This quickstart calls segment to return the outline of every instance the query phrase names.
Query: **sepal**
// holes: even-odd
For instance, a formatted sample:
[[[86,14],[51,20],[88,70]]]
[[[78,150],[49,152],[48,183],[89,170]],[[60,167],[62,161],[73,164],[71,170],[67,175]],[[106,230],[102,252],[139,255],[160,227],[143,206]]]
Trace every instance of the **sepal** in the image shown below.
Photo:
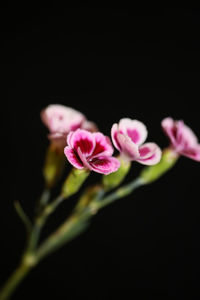
[[[103,185],[105,189],[106,190],[110,190],[116,187],[122,182],[129,171],[131,166],[131,162],[126,160],[122,159],[122,157],[118,157],[118,159],[120,162],[120,166],[117,171],[112,173],[108,175],[104,175],[103,178]]]
[[[144,168],[141,173],[140,178],[143,182],[144,184],[148,184],[158,179],[169,170],[173,167],[177,160],[179,156],[179,155],[170,148],[168,148],[163,151],[161,160],[160,161],[158,164],[148,167]]]
[[[61,193],[64,198],[66,198],[76,193],[80,188],[89,175],[90,173],[90,171],[86,169],[79,169],[73,168],[72,170],[65,181],[62,187],[62,191]]]
[[[50,144],[47,150],[44,167],[43,168],[43,174],[46,184],[46,185],[48,188],[52,188],[60,178],[63,172],[65,164],[65,157],[63,153],[63,151],[61,151],[52,144]]]

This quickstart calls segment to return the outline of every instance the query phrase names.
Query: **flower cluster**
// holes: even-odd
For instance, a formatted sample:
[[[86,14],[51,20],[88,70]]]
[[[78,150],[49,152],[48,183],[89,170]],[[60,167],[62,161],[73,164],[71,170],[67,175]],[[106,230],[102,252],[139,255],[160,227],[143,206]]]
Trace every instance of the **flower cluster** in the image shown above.
[[[15,207],[27,230],[27,245],[21,259],[21,263],[0,291],[0,299],[9,299],[14,290],[30,270],[44,258],[83,232],[87,227],[90,221],[97,212],[117,200],[126,197],[136,189],[142,186],[156,181],[173,167],[181,155],[188,157],[196,161],[200,161],[200,144],[195,134],[183,121],[176,121],[169,117],[164,119],[161,124],[164,131],[170,141],[170,145],[162,151],[155,142],[145,142],[148,134],[146,126],[140,121],[128,118],[123,118],[113,125],[111,129],[111,138],[98,131],[97,126],[86,118],[82,113],[71,108],[60,105],[50,105],[41,112],[41,119],[49,130],[48,137],[50,141],[47,151],[43,168],[44,184],[44,190],[36,205],[34,218],[31,222],[20,204],[16,202]],[[78,192],[90,174],[90,170],[103,175],[100,182],[88,186],[79,197],[71,213],[56,230],[45,238],[41,239],[42,230],[48,219],[62,202]],[[138,177],[123,185],[121,184],[131,168],[132,160],[147,166],[143,168]],[[51,192],[63,175],[66,159],[70,162],[73,167],[63,182],[58,196],[51,200]],[[113,144],[119,153],[117,157],[113,157],[114,149]]]
[[[50,132],[48,136],[52,143],[57,147],[64,150],[64,153],[69,162],[77,169],[87,169],[98,173],[107,174],[117,171],[120,166],[119,160],[112,156],[114,151],[110,138],[97,131],[97,126],[92,122],[87,120],[83,114],[71,108],[60,105],[50,105],[41,112],[41,117],[44,123],[48,128]],[[142,122],[128,118],[123,118],[112,126],[111,135],[112,141],[115,147],[120,153],[121,160],[128,161],[136,161],[145,165],[153,165],[158,164],[162,156],[162,152],[159,146],[153,142],[144,143],[147,137],[148,132],[146,127]],[[171,118],[167,118],[162,121],[162,128],[169,138],[171,143],[170,147],[177,155],[183,155],[195,160],[200,161],[200,145],[195,135],[189,127],[185,125],[183,121],[175,121]]]

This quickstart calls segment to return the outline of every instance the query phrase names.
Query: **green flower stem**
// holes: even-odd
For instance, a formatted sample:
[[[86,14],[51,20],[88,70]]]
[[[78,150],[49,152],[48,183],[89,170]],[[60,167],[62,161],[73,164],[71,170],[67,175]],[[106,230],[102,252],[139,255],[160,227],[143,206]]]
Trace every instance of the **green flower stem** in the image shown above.
[[[43,209],[48,202],[49,202],[50,196],[50,189],[47,187],[45,187],[39,199],[37,207],[36,206],[36,211],[38,211],[38,212]]]
[[[35,262],[34,257],[30,257],[25,255],[24,256],[21,262],[21,263],[18,267],[13,273],[0,291],[0,300],[5,300],[10,299],[11,296],[17,287],[21,282],[27,275],[35,265]]]
[[[134,191],[137,188],[144,184],[144,182],[140,177],[138,178],[132,182],[123,186],[119,188],[109,195],[103,199],[99,201],[95,201],[91,203],[91,207],[94,211],[97,210],[97,211],[102,208],[109,205],[110,204],[119,199],[128,195]]]
[[[29,236],[32,230],[32,224],[29,218],[26,214],[20,203],[21,202],[15,201],[14,204],[15,209],[17,213],[24,225],[27,233],[27,237]]]
[[[156,181],[158,179],[174,166],[179,156],[172,149],[168,148],[163,151],[163,155],[159,164],[144,168],[139,177],[135,180],[117,189],[109,195],[104,197],[104,188],[101,184],[88,189],[85,194],[81,197],[72,214],[57,230],[53,233],[38,247],[38,243],[41,230],[48,217],[64,199],[78,191],[80,187],[88,176],[89,172],[74,169],[65,182],[62,190],[62,194],[52,202],[45,206],[41,213],[36,217],[35,224],[33,225],[29,240],[29,244],[23,256],[21,264],[11,276],[3,288],[0,293],[0,300],[7,300],[18,285],[33,267],[42,259],[62,246],[70,241],[84,231],[87,227],[91,218],[101,209],[107,206],[117,200],[128,195],[140,186]],[[27,222],[24,217],[22,209],[18,208],[22,220]]]
[[[88,220],[91,216],[91,211],[86,209],[79,214],[80,213],[75,213],[73,214],[53,233],[43,242],[36,253],[38,261],[43,260],[42,259],[62,246],[70,241],[81,233],[86,229],[88,224]]]
[[[54,233],[49,236],[39,248],[37,252],[37,259],[40,260],[42,259],[59,248],[63,245],[67,243],[77,236],[85,230],[88,224],[90,219],[102,208],[110,204],[116,200],[125,196],[131,193],[135,189],[143,184],[143,181],[139,178],[134,181],[118,189],[114,192],[108,196],[103,199],[99,199],[96,194],[93,199],[89,201],[88,205],[80,205],[84,198],[79,202],[75,208],[74,212]]]
[[[103,185],[101,184],[96,184],[87,188],[81,196],[79,200],[74,209],[74,211],[78,213],[79,212],[83,211],[86,207],[88,207],[91,202],[97,201],[103,198],[105,194],[105,189]]]
[[[6,283],[0,292],[0,300],[4,300],[8,299],[20,283],[31,270],[38,262],[36,251],[41,231],[47,219],[55,210],[60,203],[64,200],[63,196],[58,196],[55,200],[46,206],[40,214],[36,217],[34,225],[33,224],[32,229],[29,233],[28,241],[27,242],[27,246],[24,253],[22,257],[21,263],[17,269],[15,270]]]
[[[32,231],[30,235],[27,250],[29,254],[30,251],[30,253],[34,252],[38,244],[38,243],[40,236],[41,231],[46,222],[48,218],[55,210],[64,199],[62,195],[60,195],[53,201],[44,207],[44,208],[41,213],[37,216],[36,216]]]
[[[36,216],[32,232],[30,236],[30,237],[28,245],[28,252],[32,253],[33,252],[34,252],[37,247],[40,236],[41,231],[46,222],[48,217],[52,214],[62,201],[63,201],[77,192],[80,188],[89,175],[89,172],[86,170],[81,170],[75,169],[73,168],[72,170],[65,181],[63,185],[61,193],[55,200],[50,203],[45,205],[39,214]],[[44,195],[44,200],[49,195],[45,195],[46,193]]]

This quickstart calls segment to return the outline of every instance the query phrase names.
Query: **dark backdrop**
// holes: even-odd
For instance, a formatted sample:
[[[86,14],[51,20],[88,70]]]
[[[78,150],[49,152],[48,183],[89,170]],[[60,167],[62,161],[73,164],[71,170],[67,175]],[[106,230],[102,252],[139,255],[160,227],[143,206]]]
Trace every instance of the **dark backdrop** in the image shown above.
[[[104,7],[98,8],[78,6],[71,8],[7,7],[1,8],[1,60],[2,64],[1,111],[1,147],[3,151],[1,158],[1,172],[2,178],[0,220],[1,251],[0,262],[0,277],[1,283],[16,265],[23,247],[24,235],[23,227],[13,209],[13,200],[19,199],[27,211],[31,216],[35,200],[42,190],[43,182],[41,171],[45,152],[48,142],[46,138],[47,131],[40,121],[39,111],[50,103],[59,103],[74,107],[96,122],[104,133],[109,135],[112,124],[123,117],[135,118],[144,122],[149,129],[149,141],[155,141],[162,147],[168,146],[168,142],[161,130],[160,123],[164,117],[171,116],[177,119],[184,119],[200,137],[199,109],[198,105],[199,99],[200,11],[169,8],[159,10],[115,7],[111,8]],[[156,183],[141,189],[100,212],[93,220],[89,230],[80,237],[45,260],[29,276],[20,288],[13,299],[44,299],[48,298],[61,299],[81,299],[92,295],[93,299],[112,299],[112,291],[120,289],[131,289],[132,293],[131,300],[137,292],[145,298],[178,296],[188,292],[191,297],[198,295],[199,275],[199,164],[186,158],[181,158],[176,167]],[[64,219],[75,198],[63,205],[49,222],[48,232]],[[132,177],[137,175],[142,166],[134,164],[132,171]]]

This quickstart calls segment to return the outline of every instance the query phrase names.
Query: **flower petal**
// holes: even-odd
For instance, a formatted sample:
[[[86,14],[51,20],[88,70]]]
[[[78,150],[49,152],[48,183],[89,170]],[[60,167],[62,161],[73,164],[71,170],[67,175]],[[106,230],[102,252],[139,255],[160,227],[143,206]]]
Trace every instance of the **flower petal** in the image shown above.
[[[160,160],[162,155],[161,149],[159,148],[157,144],[153,143],[145,143],[145,144],[139,147],[140,158],[136,160],[139,162],[145,165],[153,165],[157,164]]]
[[[120,120],[119,125],[119,132],[127,134],[135,144],[140,145],[146,140],[147,136],[147,130],[145,125],[141,122],[137,120],[132,120],[128,118],[124,118]]]
[[[169,138],[175,150],[179,153],[181,153],[187,151],[191,148],[195,148],[198,144],[198,140],[196,136],[192,130],[186,125],[185,125],[183,121],[175,121],[171,118],[165,118],[162,122],[161,124],[163,128],[164,131]]]
[[[72,149],[68,146],[67,145],[64,149],[64,153],[68,160],[74,167],[78,169],[82,169],[84,168],[83,164],[79,158],[78,157],[78,156],[73,149]]]
[[[92,170],[92,168],[88,162],[85,155],[82,153],[80,148],[79,146],[77,150],[80,160],[81,160],[83,164],[86,169]]]
[[[111,156],[113,154],[114,150],[113,148],[110,140],[109,137],[106,136],[99,132],[93,134],[95,140],[95,144],[96,144],[93,152],[92,155],[93,158],[101,155],[102,156]]]
[[[137,160],[140,156],[138,149],[138,147],[128,136],[124,134],[118,133],[117,135],[117,139],[120,146],[121,150],[120,149],[122,155],[128,160]]]
[[[183,121],[178,121],[176,122],[177,126],[177,143],[179,144],[183,144],[184,147],[191,147],[198,144],[198,140],[196,136],[192,130],[186,125],[185,125]]]
[[[50,105],[45,108],[41,113],[41,118],[43,122],[48,128],[51,133],[59,132],[62,133],[67,133],[71,130],[75,130],[80,127],[80,126],[85,119],[85,116],[81,113],[69,107],[57,104],[53,104],[55,105]]]
[[[67,136],[67,143],[72,149],[73,147],[72,146],[71,139],[74,133],[73,131],[70,131]]]
[[[111,135],[112,141],[116,149],[120,151],[121,150],[120,145],[117,138],[118,130],[118,124],[117,123],[113,124],[113,125],[111,129]]]
[[[200,144],[198,144],[194,147],[189,148],[182,152],[180,153],[183,155],[196,161],[200,161]]]
[[[87,130],[91,132],[96,132],[98,131],[98,127],[97,126],[94,122],[86,120],[82,123],[81,128],[82,129],[83,129]]]
[[[69,134],[68,139],[69,144],[71,148],[73,148],[77,152],[79,147],[83,155],[88,156],[92,154],[94,150],[95,146],[95,140],[93,135],[91,132],[81,129],[77,129],[76,131]]]
[[[92,170],[98,173],[105,174],[107,174],[106,175],[114,172],[117,171],[120,166],[120,164],[119,160],[113,157],[102,156],[102,157],[95,158],[95,159],[90,162],[90,164],[92,168]]]
[[[165,133],[169,138],[172,144],[175,146],[177,145],[176,140],[177,129],[175,121],[170,117],[166,117],[168,118],[163,119],[161,123],[161,125]]]

